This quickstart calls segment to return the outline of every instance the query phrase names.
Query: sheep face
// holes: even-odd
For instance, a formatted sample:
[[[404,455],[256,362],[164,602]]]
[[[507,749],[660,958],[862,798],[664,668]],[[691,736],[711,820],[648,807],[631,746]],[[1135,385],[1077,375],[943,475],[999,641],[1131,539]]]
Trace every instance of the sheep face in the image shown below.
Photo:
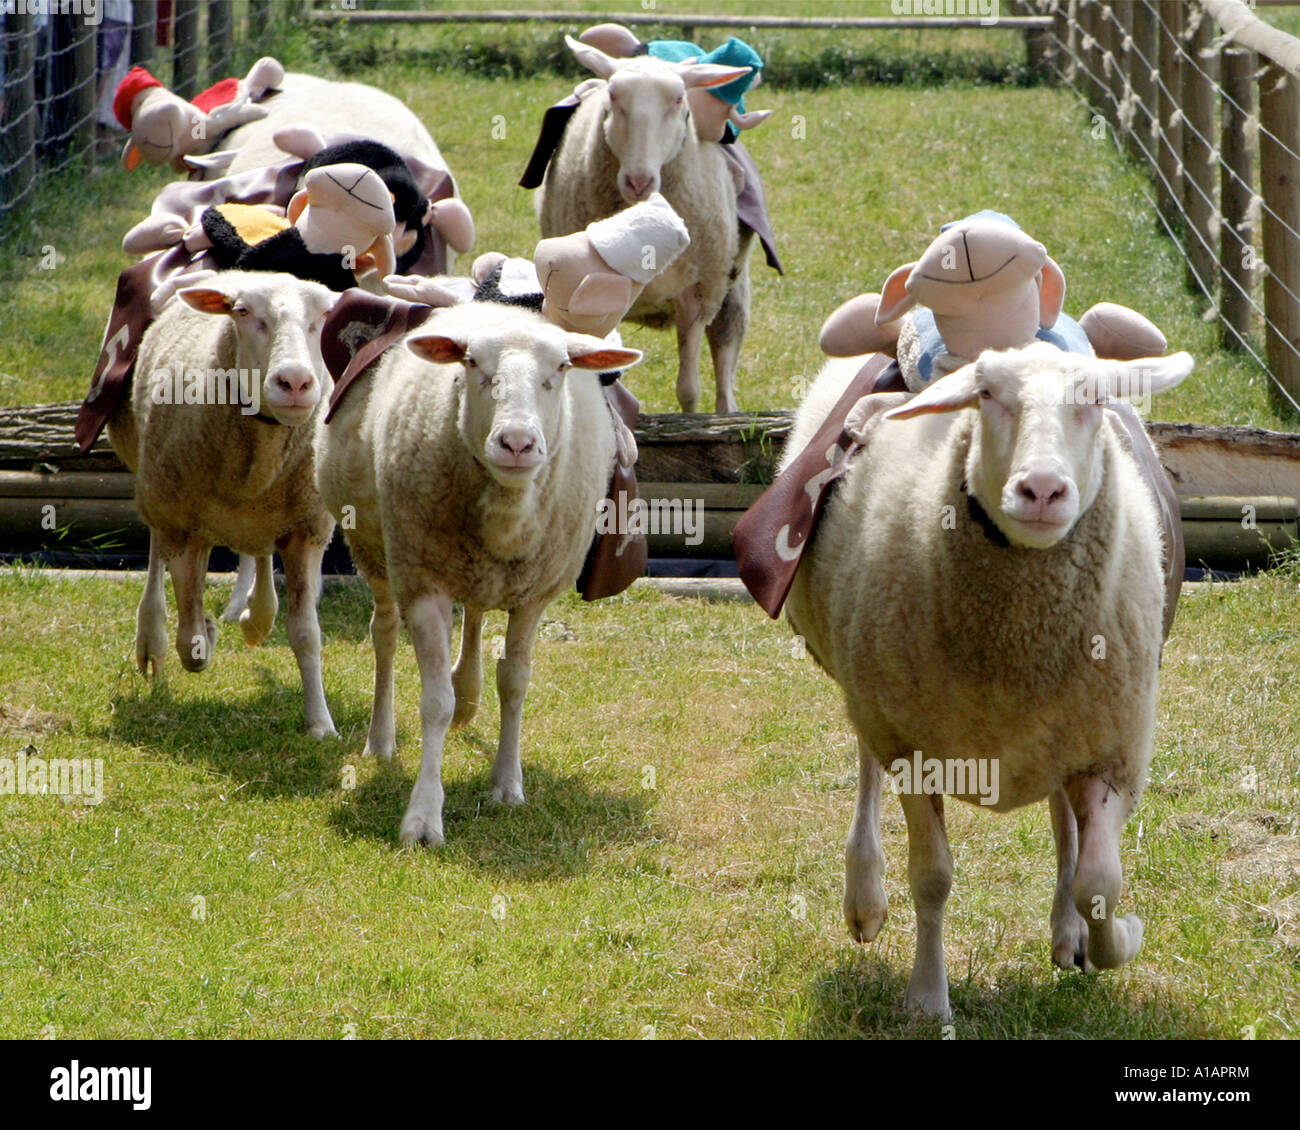
[[[1011,544],[1034,549],[1050,548],[1066,536],[1095,499],[1101,484],[1100,434],[1103,406],[1111,397],[1146,397],[1177,385],[1191,372],[1193,361],[1188,353],[1123,362],[1107,361],[1066,353],[1044,342],[1018,350],[983,353],[976,362],[944,377],[886,417],[894,420],[974,406],[980,413],[967,464],[967,486]]]
[[[199,312],[228,317],[233,324],[237,343],[237,367],[262,374],[261,403],[280,423],[293,426],[305,422],[332,385],[321,356],[321,333],[326,316],[338,295],[321,285],[278,273],[230,272],[213,276],[200,285],[178,291],[180,299]]]
[[[441,332],[420,334],[407,339],[407,348],[418,357],[435,364],[456,366],[454,378],[463,383],[458,427],[463,441],[482,467],[501,486],[512,489],[527,488],[563,440],[564,392],[567,371],[571,368],[599,371],[628,367],[641,359],[640,351],[615,348],[594,337],[566,332],[542,321],[521,324],[499,323],[474,327],[449,326]]]
[[[619,162],[618,189],[626,204],[638,204],[660,190],[662,167],[676,158],[686,140],[692,123],[686,92],[720,86],[748,75],[753,68],[694,63],[674,63],[652,58],[616,59],[591,46],[566,36],[566,42],[579,61],[607,82],[603,135],[607,145]]]

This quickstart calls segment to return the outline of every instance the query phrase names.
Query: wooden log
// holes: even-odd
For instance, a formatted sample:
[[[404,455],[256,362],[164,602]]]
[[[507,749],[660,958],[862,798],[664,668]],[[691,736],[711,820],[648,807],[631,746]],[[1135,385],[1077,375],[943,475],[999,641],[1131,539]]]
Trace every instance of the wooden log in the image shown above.
[[[156,44],[156,29],[157,11],[156,0],[133,0],[133,17],[129,49],[130,53],[129,60],[132,65],[140,65],[152,70]]]
[[[199,0],[175,0],[173,26],[173,80],[171,86],[174,92],[184,99],[192,99],[199,91],[198,83],[200,52],[199,25]]]
[[[8,209],[26,196],[36,180],[36,133],[34,16],[30,9],[21,8],[5,16],[5,63],[3,128],[0,132],[0,167],[9,168],[0,181],[0,208]]]
[[[1263,256],[1268,268],[1264,283],[1266,326],[1266,351],[1269,368],[1286,395],[1275,397],[1285,402],[1286,396],[1300,403],[1300,302],[1292,295],[1300,295],[1300,243],[1292,232],[1300,231],[1300,163],[1295,155],[1300,152],[1300,100],[1297,96],[1297,78],[1275,63],[1267,63],[1259,80],[1260,128],[1259,139],[1260,179],[1265,208],[1263,218]]]
[[[1213,37],[1213,22],[1205,11],[1194,6],[1190,10],[1189,35],[1185,43],[1186,58],[1182,65],[1182,105],[1184,121],[1182,135],[1184,236],[1187,253],[1186,283],[1189,290],[1199,291],[1213,302],[1218,274],[1214,239],[1211,228],[1216,209],[1215,190],[1218,178],[1213,161],[1213,147],[1216,139],[1214,98],[1215,72],[1214,59],[1207,56]]]
[[[1157,196],[1160,214],[1170,229],[1177,230],[1181,225],[1180,211],[1183,191],[1181,174],[1182,134],[1181,124],[1173,119],[1179,111],[1182,91],[1182,59],[1181,55],[1182,3],[1157,4],[1159,76],[1157,111],[1161,140],[1158,152]]]
[[[1252,148],[1246,138],[1247,121],[1254,108],[1255,53],[1247,49],[1233,48],[1224,51],[1222,58],[1221,149],[1220,205],[1222,214],[1220,229],[1220,344],[1225,350],[1240,351],[1246,347],[1252,330],[1255,250],[1253,226],[1248,219],[1254,173]]]
[[[207,71],[209,85],[214,84],[229,76],[232,53],[233,21],[232,0],[208,0],[208,48]]]

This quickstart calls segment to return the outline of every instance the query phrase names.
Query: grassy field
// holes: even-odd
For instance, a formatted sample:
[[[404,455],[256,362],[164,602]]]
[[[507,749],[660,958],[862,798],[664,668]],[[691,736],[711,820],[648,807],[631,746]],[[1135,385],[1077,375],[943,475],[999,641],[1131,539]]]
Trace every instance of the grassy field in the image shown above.
[[[139,582],[68,583],[31,573],[0,576],[0,729],[6,754],[104,758],[106,799],[96,807],[49,797],[0,797],[6,835],[0,838],[0,1037],[34,1037],[50,1025],[59,1037],[525,1037],[745,1037],[938,1036],[938,1025],[908,1021],[900,1005],[914,942],[901,809],[890,799],[883,806],[891,919],[873,947],[851,945],[840,920],[843,846],[857,770],[836,689],[754,605],[686,600],[640,591],[595,607],[564,599],[550,610],[538,647],[525,727],[526,809],[494,810],[485,800],[498,720],[490,689],[476,721],[448,741],[447,846],[438,852],[397,850],[394,840],[418,759],[417,677],[409,646],[398,655],[399,764],[360,761],[369,706],[368,599],[358,587],[330,590],[323,601],[326,688],[342,739],[318,744],[301,733],[301,694],[282,626],[256,651],[228,629],[208,673],[186,676],[171,655],[163,686],[149,691],[128,660]],[[1145,947],[1132,967],[1094,977],[1059,973],[1050,965],[1047,920],[1055,866],[1045,805],[999,817],[948,805],[956,874],[946,933],[957,1037],[1238,1038],[1250,1024],[1259,1038],[1294,1036],[1300,1008],[1300,848],[1295,821],[1300,735],[1296,578],[1280,576],[1199,591],[1186,599],[1166,653],[1153,783],[1124,836],[1125,905],[1145,918]]]
[[[490,679],[478,719],[447,742],[447,847],[437,852],[398,849],[395,837],[418,762],[418,681],[409,645],[398,654],[399,763],[362,761],[372,674],[366,590],[332,586],[321,602],[326,690],[341,738],[318,744],[302,734],[299,677],[280,621],[266,646],[248,650],[227,626],[211,671],[190,677],[170,654],[163,683],[150,688],[130,659],[141,580],[75,582],[24,569],[0,573],[0,757],[102,758],[106,797],[100,805],[0,794],[0,1037],[940,1037],[939,1025],[908,1019],[901,1006],[914,943],[901,809],[883,805],[891,920],[872,947],[851,945],[841,921],[842,848],[856,785],[856,758],[836,687],[752,604],[673,598],[644,588],[594,606],[569,598],[550,608],[537,649],[523,737],[528,807],[504,812],[487,804],[498,711]],[[945,929],[957,1038],[1294,1038],[1300,1007],[1300,628],[1300,566],[1237,584],[1198,588],[1186,596],[1165,654],[1152,783],[1123,840],[1124,905],[1146,921],[1144,949],[1130,968],[1089,978],[1053,969],[1048,944],[1054,861],[1045,805],[1001,817],[948,805],[956,875]],[[925,82],[929,61],[949,52],[936,74],[968,74],[981,51],[1009,74],[1022,51],[1017,36],[843,36],[843,47],[892,62],[909,84],[764,86],[751,102],[777,113],[747,138],[764,171],[788,276],[755,265],[754,319],[738,384],[744,408],[789,407],[817,364],[816,331],[828,311],[917,254],[944,221],[987,206],[1009,212],[1046,244],[1068,275],[1072,314],[1103,298],[1135,305],[1199,358],[1196,374],[1155,406],[1161,419],[1282,426],[1252,365],[1220,354],[1174,250],[1157,232],[1136,174],[1066,91],[1007,82]],[[51,194],[0,244],[0,406],[80,397],[87,383],[122,256],[117,242],[168,175],[104,168]],[[543,107],[573,84],[559,69],[505,80],[451,68],[447,32],[297,35],[282,52],[293,65],[375,81],[403,97],[431,125],[479,222],[479,248],[527,254],[537,237],[528,194],[516,187]],[[651,412],[673,410],[671,336],[632,327],[628,341],[650,355],[629,382]],[[768,57],[796,62],[842,41],[813,33],[765,39]],[[466,35],[470,53],[539,51],[541,31]],[[713,0],[712,11],[776,11],[751,0]],[[839,12],[840,0],[809,0],[798,11]]]

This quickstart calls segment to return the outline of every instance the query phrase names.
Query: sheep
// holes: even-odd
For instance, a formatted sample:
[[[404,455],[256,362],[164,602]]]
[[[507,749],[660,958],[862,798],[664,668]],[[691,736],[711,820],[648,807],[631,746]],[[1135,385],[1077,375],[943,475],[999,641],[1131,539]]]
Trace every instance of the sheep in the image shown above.
[[[208,665],[217,636],[216,624],[203,614],[203,584],[212,545],[227,545],[256,559],[255,584],[238,623],[250,647],[268,636],[277,610],[271,554],[278,549],[283,561],[288,601],[287,628],[304,687],[306,730],[318,739],[335,733],[323,691],[320,633],[316,613],[321,561],[335,524],[323,505],[312,480],[312,415],[333,386],[322,362],[320,329],[337,295],[323,286],[278,273],[228,271],[213,274],[179,291],[146,332],[137,357],[132,398],[119,406],[108,425],[111,446],[136,477],[135,504],[150,531],[149,572],[137,613],[136,660],[142,673],[160,674],[167,645],[163,567],[171,572],[179,618],[176,646],[183,667],[199,672]]]
[[[691,246],[649,286],[629,315],[632,320],[662,326],[670,315],[676,323],[679,361],[676,391],[683,412],[695,412],[700,396],[699,356],[703,336],[707,333],[715,371],[717,412],[737,411],[734,384],[737,361],[749,321],[750,294],[749,257],[755,234],[737,220],[735,182],[718,143],[700,141],[691,126],[686,91],[720,85],[747,74],[750,68],[730,68],[707,64],[674,64],[647,56],[620,60],[566,36],[575,57],[606,82],[590,87],[570,120],[534,201],[543,237],[564,236],[661,191],[688,226]]]
[[[499,608],[509,612],[504,652],[495,670],[501,706],[500,740],[492,772],[492,801],[516,806],[525,802],[520,755],[521,722],[535,633],[546,606],[576,579],[588,551],[615,455],[615,430],[596,373],[635,364],[642,354],[559,328],[520,306],[477,301],[440,310],[351,384],[329,421],[317,424],[317,486],[330,511],[341,519],[353,558],[375,594],[371,633],[375,654],[374,700],[365,752],[387,760],[395,751],[393,669],[400,613],[411,635],[421,675],[422,763],[400,830],[401,843],[443,844],[441,760],[446,731],[473,718],[481,690],[480,640],[484,611]],[[464,604],[461,647],[453,669],[450,652],[453,600]]]
[[[1110,397],[1172,388],[1192,370],[1190,355],[1110,363],[1062,352],[1039,342],[1021,350],[985,354],[916,395],[876,394],[887,409],[866,420],[852,412],[846,431],[864,443],[829,501],[791,589],[786,615],[812,656],[841,686],[859,745],[860,787],[846,846],[845,919],[855,940],[872,941],[887,915],[877,814],[886,770],[900,793],[909,833],[909,879],[917,916],[917,952],[905,1002],[932,1017],[950,1015],[941,925],[952,872],[940,794],[916,788],[911,769],[952,768],[943,790],[1003,812],[1049,797],[1058,854],[1058,879],[1052,914],[1052,959],[1063,968],[1115,968],[1137,955],[1143,933],[1139,917],[1114,913],[1121,889],[1118,835],[1141,795],[1152,750],[1163,605],[1160,528],[1154,503],[1119,426],[1101,405]],[[855,373],[860,358],[828,362],[799,409],[783,462],[787,465],[809,441]],[[985,769],[994,786],[981,792],[955,774]]]

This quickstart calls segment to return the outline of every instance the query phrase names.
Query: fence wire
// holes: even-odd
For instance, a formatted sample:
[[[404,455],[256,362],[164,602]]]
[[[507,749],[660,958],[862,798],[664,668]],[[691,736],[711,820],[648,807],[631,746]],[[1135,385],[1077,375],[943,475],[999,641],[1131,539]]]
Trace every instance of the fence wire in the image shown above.
[[[190,97],[230,74],[237,17],[248,15],[249,26],[242,39],[265,35],[271,7],[263,0],[236,7],[228,0],[33,0],[0,0],[0,229],[54,177],[118,159],[127,136],[113,115],[112,100],[118,83],[132,65],[141,64],[180,95]]]
[[[1213,304],[1206,319],[1217,319],[1233,342],[1260,365],[1280,399],[1300,414],[1298,397],[1281,379],[1249,327],[1237,326],[1223,312],[1226,297],[1240,299],[1268,340],[1300,367],[1300,349],[1272,310],[1257,297],[1256,287],[1269,274],[1281,300],[1300,313],[1300,293],[1269,268],[1258,248],[1259,225],[1265,216],[1290,238],[1300,243],[1300,233],[1271,203],[1259,184],[1260,138],[1266,138],[1283,154],[1300,162],[1292,146],[1261,123],[1259,108],[1240,105],[1225,89],[1217,76],[1219,56],[1233,44],[1200,4],[1130,0],[1122,5],[1086,0],[1038,0],[1038,11],[1058,17],[1057,26],[1048,35],[1048,63],[1087,105],[1110,121],[1109,135],[1120,150],[1126,148],[1150,170],[1154,191],[1143,190],[1161,226],[1185,260],[1189,278]],[[1183,82],[1169,83],[1160,59],[1162,42],[1174,44],[1180,75],[1189,73],[1211,90],[1213,111],[1209,136],[1186,115]],[[1232,110],[1240,121],[1251,157],[1246,173],[1229,165],[1222,156],[1222,116]],[[1244,216],[1232,223],[1223,215],[1220,191],[1230,181],[1250,194]],[[1153,23],[1154,57],[1148,57],[1135,35],[1138,9]],[[1205,19],[1214,35],[1207,50],[1197,51],[1191,45]],[[1232,256],[1255,265],[1242,282],[1226,265]],[[1133,86],[1142,78],[1149,85],[1151,106],[1144,103]],[[1210,177],[1188,175],[1193,161],[1215,170]],[[1205,223],[1194,222],[1188,207],[1209,212]],[[1162,153],[1173,154],[1172,179],[1162,165]],[[1254,74],[1255,84],[1265,74],[1262,66]],[[1174,108],[1166,118],[1161,113],[1165,105]],[[1180,11],[1187,18],[1177,27]]]

